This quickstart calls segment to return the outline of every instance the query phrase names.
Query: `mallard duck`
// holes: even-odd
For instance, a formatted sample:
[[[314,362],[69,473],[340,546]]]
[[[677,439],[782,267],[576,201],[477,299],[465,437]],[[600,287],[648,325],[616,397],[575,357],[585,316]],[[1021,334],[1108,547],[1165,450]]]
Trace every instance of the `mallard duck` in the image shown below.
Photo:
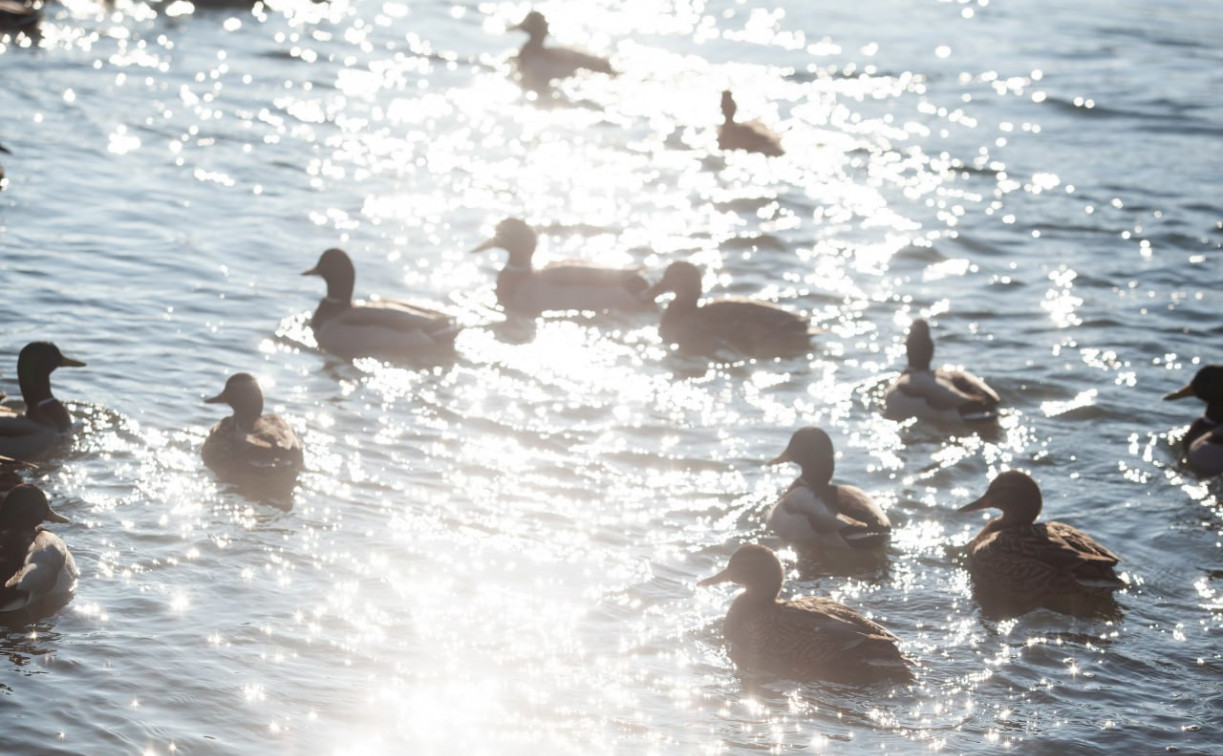
[[[912,417],[936,423],[952,423],[995,420],[1000,402],[999,395],[981,379],[966,371],[948,368],[930,369],[934,348],[928,323],[921,318],[913,320],[906,342],[908,367],[887,390],[885,398],[885,415],[891,419],[900,420]]]
[[[833,444],[826,432],[816,427],[804,427],[793,434],[785,450],[767,464],[774,465],[789,462],[797,463],[803,471],[771,510],[768,517],[769,527],[786,542],[815,547],[822,551],[852,551],[873,549],[885,544],[891,531],[889,520],[877,503],[861,489],[847,485],[835,485],[831,483],[835,465]]]
[[[734,121],[738,106],[729,90],[721,92],[721,110],[724,120],[718,131],[718,146],[724,150],[739,150],[757,153],[769,156],[780,156],[784,154],[779,135],[759,121],[739,122]]]
[[[350,258],[343,250],[334,248],[324,251],[315,266],[301,275],[320,275],[327,283],[327,293],[314,313],[310,324],[321,349],[345,359],[364,357],[398,358],[425,351],[451,347],[460,328],[450,316],[434,310],[394,300],[383,299],[354,303],[352,299],[355,282],[355,270]]]
[[[1223,365],[1206,365],[1200,369],[1189,384],[1164,396],[1164,400],[1174,400],[1194,396],[1207,403],[1204,414],[1190,425],[1182,441],[1185,455],[1191,466],[1204,475],[1214,475],[1223,474]]]
[[[649,303],[644,294],[649,285],[637,270],[600,267],[583,261],[569,260],[551,263],[538,271],[532,267],[532,257],[537,245],[537,235],[529,225],[517,218],[508,218],[497,224],[494,236],[473,249],[473,253],[501,247],[509,252],[508,261],[497,277],[496,292],[498,301],[506,310],[517,314],[536,315],[546,311],[567,311],[576,310],[597,311],[639,309]]]
[[[40,528],[43,521],[68,523],[66,518],[52,510],[44,493],[36,487],[22,484],[14,488],[0,504],[0,578],[5,581],[0,593],[0,612],[15,611],[29,607],[45,599],[68,595],[74,590],[79,572],[72,556],[64,542],[57,536]]]
[[[568,78],[582,69],[612,75],[616,74],[608,59],[572,49],[544,45],[549,31],[548,21],[537,11],[531,11],[520,23],[509,28],[527,33],[528,39],[520,49],[516,61],[524,88],[535,91],[545,91],[553,80]]]
[[[746,588],[733,602],[724,621],[723,633],[730,646],[730,657],[739,667],[767,672],[791,679],[854,682],[912,679],[907,663],[896,646],[897,639],[883,627],[843,604],[826,598],[810,596],[784,601],[778,599],[784,578],[784,570],[775,553],[765,546],[751,544],[738,548],[723,571],[698,583],[700,587],[731,581]]]
[[[646,299],[654,299],[666,292],[674,293],[675,297],[662,315],[659,332],[665,342],[678,344],[685,351],[710,354],[725,346],[753,356],[788,354],[800,352],[810,347],[810,336],[815,332],[805,317],[771,304],[740,298],[725,298],[697,304],[702,292],[701,271],[688,261],[677,261],[668,266],[661,280],[645,293]]]
[[[958,510],[964,512],[994,508],[1002,511],[1002,516],[990,520],[968,546],[968,569],[978,586],[1012,595],[1037,598],[1070,594],[1108,594],[1127,585],[1114,572],[1118,557],[1078,529],[1060,522],[1034,523],[1042,509],[1042,496],[1038,484],[1024,472],[1009,469],[993,479],[984,495]]]
[[[43,452],[71,427],[71,419],[66,409],[51,393],[50,374],[59,367],[83,367],[85,363],[65,356],[51,342],[32,342],[22,349],[18,357],[18,379],[26,407],[25,414],[19,414],[8,406],[0,407],[0,454],[17,459],[28,460]]]
[[[0,0],[0,32],[7,31],[30,31],[41,21],[42,13],[40,9],[31,4],[17,0]]]
[[[228,378],[222,393],[203,401],[210,404],[224,403],[233,408],[233,414],[214,425],[204,443],[201,452],[205,464],[222,478],[240,484],[291,485],[303,466],[303,449],[297,434],[285,420],[274,414],[263,414],[263,394],[257,381],[251,374],[239,373]]]

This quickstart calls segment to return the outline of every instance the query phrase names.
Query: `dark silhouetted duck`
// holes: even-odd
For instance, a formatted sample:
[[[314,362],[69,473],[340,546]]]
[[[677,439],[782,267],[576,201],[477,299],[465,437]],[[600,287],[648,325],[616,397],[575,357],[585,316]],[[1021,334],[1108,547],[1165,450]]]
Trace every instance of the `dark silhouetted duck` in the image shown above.
[[[459,328],[450,316],[437,311],[395,300],[382,299],[355,303],[352,299],[355,282],[355,269],[349,256],[342,250],[333,248],[324,252],[315,266],[301,275],[320,275],[327,283],[327,293],[312,316],[311,325],[320,348],[344,359],[353,359],[361,357],[400,358],[421,352],[452,347]]]
[[[537,245],[537,235],[531,227],[518,218],[509,218],[498,223],[492,238],[473,249],[473,253],[500,247],[510,252],[508,261],[497,277],[496,290],[498,302],[509,312],[526,315],[536,315],[548,311],[599,311],[640,309],[650,301],[644,296],[649,284],[637,270],[600,267],[583,261],[569,260],[551,263],[538,271],[532,267],[532,257]]]
[[[780,156],[784,154],[779,136],[760,121],[738,122],[734,120],[737,110],[737,105],[730,91],[723,91],[721,97],[721,110],[724,120],[718,131],[718,146],[724,150],[740,150],[762,154],[768,156]]]
[[[510,29],[524,31],[529,37],[518,53],[517,64],[524,88],[536,91],[545,91],[553,80],[568,78],[582,69],[612,75],[616,73],[607,59],[569,48],[544,46],[549,31],[548,22],[542,14],[532,10],[522,21]]]
[[[928,323],[921,318],[913,320],[906,342],[908,367],[887,390],[885,398],[885,413],[890,419],[901,420],[913,417],[927,421],[946,424],[996,419],[1000,398],[983,380],[966,371],[947,368],[931,369],[934,347]]]
[[[5,581],[0,593],[0,613],[25,609],[43,600],[67,596],[74,590],[79,572],[72,556],[64,542],[57,536],[42,529],[41,522],[67,523],[68,519],[52,510],[44,493],[34,486],[20,485],[12,489],[0,505],[0,578]]]
[[[810,336],[815,332],[805,317],[771,304],[740,298],[725,298],[699,304],[702,288],[700,270],[690,262],[679,261],[670,264],[659,282],[646,292],[646,298],[654,299],[666,292],[674,293],[675,297],[662,315],[659,332],[663,341],[676,344],[685,351],[710,354],[726,346],[755,357],[799,353],[810,347]]]
[[[897,639],[883,627],[850,608],[830,599],[810,596],[784,601],[778,599],[784,578],[783,567],[773,551],[762,545],[744,545],[737,550],[724,570],[698,584],[704,586],[731,581],[746,588],[732,603],[724,622],[723,633],[730,646],[730,656],[737,665],[746,669],[766,672],[790,679],[847,682],[864,682],[912,679],[907,663],[896,646]]]
[[[1189,384],[1164,396],[1164,400],[1174,400],[1194,396],[1207,403],[1204,414],[1190,425],[1182,441],[1185,456],[1191,466],[1204,475],[1223,475],[1223,365],[1206,365],[1199,370]]]
[[[29,32],[33,30],[41,20],[42,14],[40,10],[32,4],[15,0],[0,0],[0,32],[24,31]]]
[[[833,444],[825,431],[815,427],[804,427],[793,434],[785,450],[768,464],[773,465],[789,462],[799,464],[802,472],[771,510],[768,517],[769,527],[785,541],[826,551],[869,550],[885,545],[891,530],[890,522],[878,504],[861,489],[847,485],[834,485],[831,481],[835,466]]]
[[[991,483],[983,496],[960,509],[965,512],[994,508],[1002,511],[1002,515],[989,521],[968,546],[968,568],[976,584],[992,592],[1003,591],[1010,595],[1038,599],[1063,595],[1106,595],[1126,586],[1113,570],[1120,559],[1080,530],[1060,522],[1035,523],[1042,509],[1042,494],[1036,482],[1028,474],[1015,470],[1008,470],[999,474]]]
[[[214,425],[200,450],[205,464],[223,479],[240,484],[279,486],[290,486],[303,466],[303,449],[297,434],[285,420],[274,414],[263,414],[263,394],[257,381],[251,374],[239,373],[230,377],[219,395],[206,399],[204,403],[229,405],[234,413]]]
[[[18,378],[26,408],[23,415],[6,406],[0,408],[0,454],[17,459],[31,459],[43,452],[71,428],[71,419],[66,409],[51,393],[50,374],[59,367],[82,367],[86,363],[64,356],[56,346],[49,342],[32,342],[22,349],[18,357]]]
[[[3,165],[0,163],[0,189],[3,189],[6,185],[4,169]],[[0,153],[11,154],[11,152],[4,145],[0,144]],[[3,401],[3,394],[0,394],[0,401]]]

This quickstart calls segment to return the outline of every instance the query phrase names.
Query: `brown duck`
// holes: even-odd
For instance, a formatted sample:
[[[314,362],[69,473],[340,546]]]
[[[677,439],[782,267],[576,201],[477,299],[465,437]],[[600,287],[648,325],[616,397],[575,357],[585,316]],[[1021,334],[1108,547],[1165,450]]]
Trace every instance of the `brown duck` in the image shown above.
[[[701,272],[693,263],[680,260],[669,265],[660,281],[644,294],[652,300],[668,292],[676,294],[662,316],[658,333],[665,342],[677,344],[682,350],[710,355],[725,346],[752,356],[768,356],[800,353],[810,347],[810,337],[815,332],[805,317],[772,304],[740,298],[723,298],[699,304],[702,291]]]
[[[697,584],[703,586],[732,581],[746,588],[732,603],[724,622],[723,633],[730,646],[730,656],[739,667],[799,680],[826,680],[840,682],[864,682],[911,679],[911,673],[904,658],[896,647],[896,638],[883,627],[850,608],[831,599],[809,596],[783,601],[778,598],[784,579],[784,569],[772,550],[762,545],[745,545],[736,550],[725,570]]]
[[[1028,474],[1015,470],[1008,470],[998,475],[990,484],[985,495],[958,510],[964,512],[993,508],[1002,510],[1002,516],[990,520],[968,546],[968,569],[978,586],[1014,595],[1034,598],[1078,594],[1106,595],[1127,585],[1113,572],[1120,559],[1085,533],[1069,525],[1058,522],[1035,523],[1042,509],[1042,494],[1037,484]]]

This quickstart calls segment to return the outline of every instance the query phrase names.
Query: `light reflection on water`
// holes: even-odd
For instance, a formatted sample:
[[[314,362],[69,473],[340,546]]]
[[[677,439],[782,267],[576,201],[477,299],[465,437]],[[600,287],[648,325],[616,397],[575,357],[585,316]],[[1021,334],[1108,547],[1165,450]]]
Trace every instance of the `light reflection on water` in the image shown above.
[[[622,75],[563,83],[553,97],[525,98],[509,77],[524,5],[286,4],[248,10],[76,2],[52,8],[40,43],[1,42],[0,133],[10,185],[0,197],[0,268],[9,284],[3,387],[15,395],[14,354],[27,340],[52,337],[91,364],[54,382],[82,426],[72,447],[33,475],[74,523],[61,527],[84,573],[79,595],[63,612],[5,633],[5,690],[22,715],[0,742],[17,753],[41,746],[71,752],[681,751],[1035,748],[1212,748],[1218,732],[1218,487],[1178,467],[1173,444],[1194,411],[1153,401],[1207,360],[1219,303],[1216,173],[1186,165],[1171,182],[1168,155],[1209,154],[1211,105],[1189,88],[1156,98],[1169,82],[1196,81],[1219,62],[1190,19],[1148,18],[1136,6],[1110,10],[1113,28],[1099,28],[1090,9],[1044,8],[1018,19],[996,4],[769,8],[723,3],[548,5],[555,41],[611,54]],[[886,623],[918,666],[914,685],[857,689],[758,678],[733,669],[720,640],[729,591],[693,589],[744,541],[770,541],[763,516],[794,472],[763,467],[798,425],[824,425],[838,445],[838,477],[879,498],[897,526],[884,561],[849,565],[785,550],[791,590],[835,596]],[[467,254],[504,216],[523,216],[542,231],[537,263],[571,256],[658,271],[679,257],[703,266],[708,294],[760,297],[809,314],[823,329],[810,355],[769,362],[675,355],[656,336],[659,313],[505,319],[491,289],[505,254]],[[1000,621],[980,612],[961,555],[982,521],[953,512],[1007,466],[1031,468],[1046,490],[1046,515],[1084,527],[1122,555],[1131,584],[1115,617],[1071,617],[1045,611]],[[317,353],[306,322],[322,291],[297,274],[337,244],[357,259],[357,292],[436,303],[464,323],[453,358],[421,365],[342,364]],[[259,374],[272,407],[303,432],[308,466],[290,503],[260,504],[216,482],[199,463],[198,447],[216,415],[199,400],[237,369]],[[905,329],[917,315],[935,320],[939,359],[985,375],[1009,404],[997,430],[955,435],[879,417],[883,388],[903,363]],[[782,131],[786,158],[714,154],[720,90],[730,87],[744,112]]]

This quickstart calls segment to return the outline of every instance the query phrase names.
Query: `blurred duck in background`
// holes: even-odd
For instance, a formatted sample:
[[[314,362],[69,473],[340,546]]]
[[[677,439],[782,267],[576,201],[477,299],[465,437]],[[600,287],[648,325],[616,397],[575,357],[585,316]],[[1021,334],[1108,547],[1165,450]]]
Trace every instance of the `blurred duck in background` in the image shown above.
[[[649,284],[636,269],[609,268],[578,260],[567,260],[551,263],[540,269],[533,268],[532,260],[538,241],[536,232],[521,219],[508,218],[497,224],[493,237],[473,249],[473,254],[495,248],[506,249],[510,256],[497,278],[496,293],[499,304],[509,312],[532,316],[551,311],[600,311],[641,309],[649,304],[646,294]]]
[[[738,150],[757,153],[769,156],[780,156],[784,154],[779,135],[759,121],[736,122],[737,105],[731,92],[728,90],[721,93],[721,110],[724,120],[718,131],[718,145],[723,150]]]
[[[1223,365],[1213,364],[1200,368],[1190,383],[1164,396],[1164,400],[1177,400],[1188,397],[1195,397],[1206,403],[1205,412],[1190,425],[1182,440],[1184,455],[1191,466],[1201,474],[1210,476],[1223,474]]]
[[[586,70],[612,75],[616,74],[608,59],[573,49],[544,45],[550,29],[544,15],[536,11],[530,11],[522,21],[510,29],[525,32],[529,37],[518,53],[517,64],[523,88],[538,92],[546,91],[554,80],[563,79],[573,76],[579,71]]]

